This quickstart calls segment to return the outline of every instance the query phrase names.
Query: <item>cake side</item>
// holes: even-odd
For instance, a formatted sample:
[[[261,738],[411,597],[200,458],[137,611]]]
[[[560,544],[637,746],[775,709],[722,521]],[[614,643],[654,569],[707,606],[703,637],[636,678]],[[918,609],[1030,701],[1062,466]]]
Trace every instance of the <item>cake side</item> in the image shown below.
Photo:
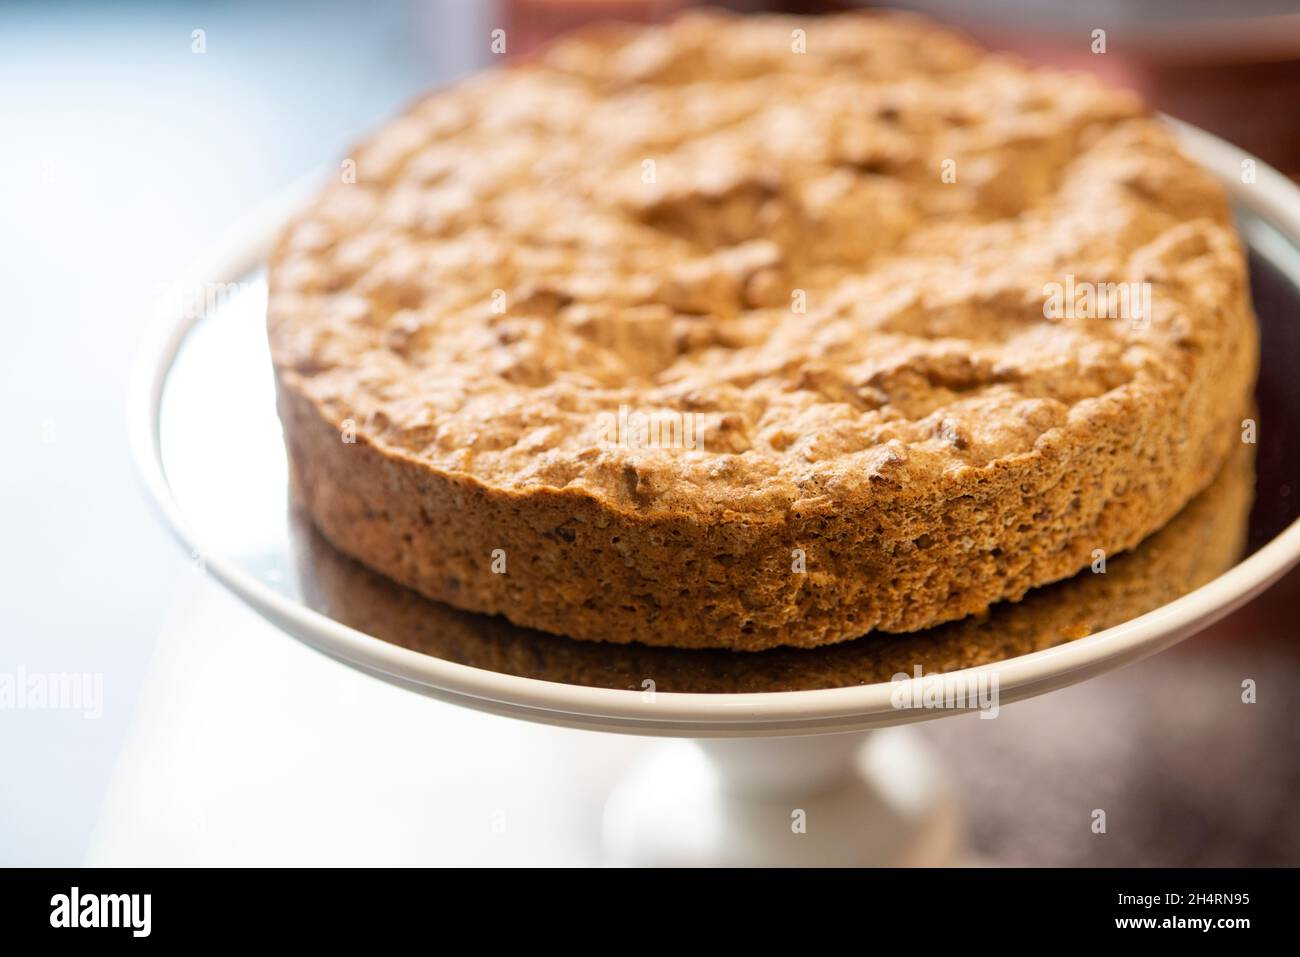
[[[1150,612],[1220,575],[1238,560],[1245,546],[1254,489],[1254,446],[1244,443],[1233,450],[1217,478],[1169,523],[1134,550],[1109,562],[1105,575],[1083,572],[1066,581],[1029,592],[1022,601],[998,604],[989,612],[913,634],[845,642],[809,655],[798,649],[776,649],[752,656],[627,645],[616,652],[590,642],[577,642],[512,625],[499,617],[487,618],[428,601],[338,552],[322,539],[309,517],[294,515],[295,554],[309,605],[359,630],[401,646],[474,667],[557,682],[639,690],[652,677],[659,692],[740,693],[805,690],[884,682],[921,664],[925,673],[948,672],[989,664],[1063,644]]]

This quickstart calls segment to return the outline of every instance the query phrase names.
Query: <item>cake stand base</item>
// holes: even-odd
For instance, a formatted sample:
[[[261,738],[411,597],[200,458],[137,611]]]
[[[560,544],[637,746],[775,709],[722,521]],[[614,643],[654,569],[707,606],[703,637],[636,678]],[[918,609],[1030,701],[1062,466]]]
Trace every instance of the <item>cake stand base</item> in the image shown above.
[[[606,804],[603,825],[605,848],[612,864],[647,866],[940,866],[956,862],[961,830],[956,798],[919,735],[905,727],[870,732],[816,736],[674,741],[663,744],[617,786]]]

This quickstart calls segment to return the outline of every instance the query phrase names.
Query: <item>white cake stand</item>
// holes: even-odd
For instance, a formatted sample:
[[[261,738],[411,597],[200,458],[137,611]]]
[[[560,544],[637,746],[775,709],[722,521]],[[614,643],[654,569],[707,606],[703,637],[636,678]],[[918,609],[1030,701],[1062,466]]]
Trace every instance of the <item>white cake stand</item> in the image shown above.
[[[899,683],[888,682],[804,691],[752,693],[658,693],[561,683],[470,667],[380,640],[315,611],[297,595],[286,517],[286,474],[262,324],[265,291],[256,277],[277,228],[314,186],[307,182],[239,225],[222,245],[189,271],[142,350],[128,403],[134,458],[149,494],[193,560],[252,608],[296,639],[364,673],[444,701],[519,719],[570,727],[674,738],[628,777],[607,800],[604,836],[613,861],[658,864],[938,864],[954,861],[960,833],[958,808],[940,768],[902,724],[953,714],[953,709],[898,709]],[[1251,555],[1208,584],[1156,610],[1076,641],[955,673],[965,681],[996,681],[1000,706],[1073,684],[1171,647],[1255,596],[1300,559],[1300,522],[1288,525]],[[1187,149],[1223,181],[1242,216],[1242,226],[1252,249],[1300,286],[1300,190],[1274,170],[1202,131],[1175,123]],[[218,299],[220,308],[204,312],[191,307],[195,299]],[[1254,182],[1243,182],[1243,161],[1254,161]]]

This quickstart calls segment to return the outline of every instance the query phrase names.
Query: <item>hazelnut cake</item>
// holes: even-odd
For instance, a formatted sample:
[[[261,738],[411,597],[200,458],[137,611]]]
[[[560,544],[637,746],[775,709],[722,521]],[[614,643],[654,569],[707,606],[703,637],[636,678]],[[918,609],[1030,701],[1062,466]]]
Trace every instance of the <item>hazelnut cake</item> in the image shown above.
[[[294,495],[324,536],[342,552],[437,601],[580,639],[744,650],[834,643],[873,631],[908,632],[982,611],[1139,544],[1207,486],[1240,438],[1259,359],[1244,256],[1220,185],[1180,151],[1170,131],[1134,98],[1081,75],[1032,68],[985,52],[918,17],[854,15],[810,20],[693,14],[662,27],[599,27],[428,96],[353,151],[337,177],[287,226],[270,259],[269,332]]]

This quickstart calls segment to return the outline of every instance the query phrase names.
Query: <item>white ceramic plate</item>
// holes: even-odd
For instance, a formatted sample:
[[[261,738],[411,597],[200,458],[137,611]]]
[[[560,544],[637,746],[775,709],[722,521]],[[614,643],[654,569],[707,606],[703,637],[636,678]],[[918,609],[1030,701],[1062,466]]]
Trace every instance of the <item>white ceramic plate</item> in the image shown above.
[[[409,689],[462,705],[529,720],[608,731],[700,737],[789,735],[858,730],[952,714],[943,710],[895,709],[891,682],[809,690],[753,693],[655,693],[564,683],[467,666],[373,637],[311,609],[294,588],[293,551],[286,518],[286,474],[262,321],[266,293],[258,276],[267,248],[279,226],[315,185],[308,182],[250,218],[177,283],[178,301],[200,291],[221,300],[221,308],[200,313],[180,302],[143,346],[129,399],[129,425],[135,460],[149,493],[193,560],[256,611],[297,639],[349,665]],[[1249,556],[1206,585],[1148,613],[1083,638],[961,672],[967,678],[996,675],[1001,704],[1060,688],[1165,649],[1228,613],[1264,589],[1300,559],[1300,522],[1275,523],[1264,542],[1256,542]],[[1201,131],[1175,123],[1186,149],[1222,180],[1239,212],[1240,225],[1255,257],[1290,284],[1293,304],[1300,301],[1300,189],[1258,160],[1254,183],[1242,183],[1242,162],[1252,157]],[[1265,348],[1266,367],[1294,367],[1296,356]],[[1270,476],[1257,492],[1288,495],[1282,484],[1300,476]],[[1300,317],[1284,309],[1267,321],[1292,327]],[[1270,430],[1289,430],[1289,416],[1263,425]]]

